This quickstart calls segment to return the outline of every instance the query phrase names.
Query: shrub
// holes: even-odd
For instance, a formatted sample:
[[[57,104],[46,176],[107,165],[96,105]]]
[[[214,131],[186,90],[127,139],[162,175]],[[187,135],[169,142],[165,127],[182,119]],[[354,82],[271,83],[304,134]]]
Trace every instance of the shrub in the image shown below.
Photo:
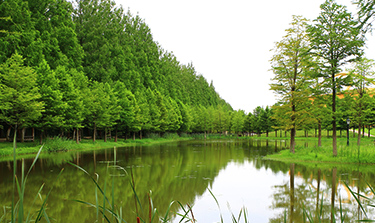
[[[45,142],[44,149],[49,152],[66,151],[72,149],[73,145],[74,142],[64,137],[54,137],[56,138],[48,139]]]

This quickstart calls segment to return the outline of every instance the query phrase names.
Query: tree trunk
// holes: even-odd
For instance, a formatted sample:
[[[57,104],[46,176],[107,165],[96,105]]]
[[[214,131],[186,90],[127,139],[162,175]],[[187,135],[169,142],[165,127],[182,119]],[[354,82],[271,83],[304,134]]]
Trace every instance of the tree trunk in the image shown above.
[[[295,139],[296,129],[294,128],[292,128],[291,131],[290,147],[290,151],[291,153],[295,153]]]
[[[93,142],[97,141],[96,140],[96,124],[94,124],[93,138]]]
[[[360,121],[358,125],[358,129],[357,144],[359,147],[361,139],[361,135],[362,125],[361,127],[362,123]]]
[[[108,132],[107,127],[105,127],[104,134],[105,132],[104,141],[105,142],[107,142],[107,130]]]
[[[322,140],[321,142],[322,136],[321,122],[319,120],[318,127],[318,146],[321,147],[322,145]]]
[[[10,137],[11,127],[9,127],[7,131],[6,139],[9,143],[10,140]]]
[[[25,132],[25,127],[21,129],[21,142],[23,143],[24,142]]]
[[[333,144],[332,142],[333,148],[333,156],[336,157],[337,155],[337,145],[336,128],[336,86],[335,77],[335,73],[332,73],[331,78],[332,76],[332,115],[333,113],[332,122],[332,130]]]
[[[372,127],[368,126],[368,137],[369,139],[371,135],[370,132],[371,128]]]
[[[270,136],[269,135],[269,132],[267,130],[266,132],[266,137]]]
[[[76,144],[79,144],[79,128],[76,128]]]
[[[277,137],[277,130],[275,130],[275,137]]]
[[[362,133],[362,137],[365,137],[365,125],[363,125]]]
[[[135,132],[133,132],[133,140],[135,140]]]
[[[355,127],[353,125],[353,138],[355,138]]]

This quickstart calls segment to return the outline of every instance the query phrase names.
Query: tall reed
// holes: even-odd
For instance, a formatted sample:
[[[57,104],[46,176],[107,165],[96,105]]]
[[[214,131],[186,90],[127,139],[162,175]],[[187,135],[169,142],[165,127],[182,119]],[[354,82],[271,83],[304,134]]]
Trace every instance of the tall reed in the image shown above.
[[[17,168],[16,145],[16,131],[13,139],[13,173],[12,202],[10,210],[10,219],[8,219],[8,215],[6,207],[3,207],[4,211],[4,215],[0,218],[0,222],[10,222],[14,223],[16,222],[20,223],[25,222],[25,223],[34,222],[38,222],[44,217],[47,222],[50,222],[48,215],[46,211],[47,200],[53,188],[53,185],[51,188],[44,199],[43,199],[41,194],[44,184],[40,187],[37,193],[34,197],[33,201],[29,207],[30,208],[26,216],[25,211],[25,203],[24,205],[25,196],[29,196],[25,193],[27,180],[30,173],[38,159],[43,147],[42,145],[34,159],[25,176],[25,164],[24,159],[22,159],[21,172],[21,177],[17,176]],[[42,205],[37,212],[32,211],[36,204],[38,198],[42,201]],[[54,185],[63,172],[63,168],[58,175]],[[18,200],[16,202],[16,195],[18,196]]]

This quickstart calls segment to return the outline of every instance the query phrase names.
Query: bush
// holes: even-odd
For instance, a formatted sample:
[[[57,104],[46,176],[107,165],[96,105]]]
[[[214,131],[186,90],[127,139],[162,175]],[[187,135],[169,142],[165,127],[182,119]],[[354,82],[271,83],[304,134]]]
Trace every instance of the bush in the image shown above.
[[[179,139],[180,138],[178,134],[176,133],[165,133],[163,136],[163,138],[168,139]]]
[[[56,138],[48,139],[45,142],[44,149],[49,152],[66,151],[72,149],[73,145],[74,142],[64,137],[54,137]]]

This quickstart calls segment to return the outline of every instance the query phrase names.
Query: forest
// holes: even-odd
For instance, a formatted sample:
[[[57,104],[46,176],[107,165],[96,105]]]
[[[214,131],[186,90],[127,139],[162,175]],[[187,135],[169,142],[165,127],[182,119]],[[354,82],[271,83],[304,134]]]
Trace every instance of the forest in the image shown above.
[[[25,140],[25,129],[35,129],[41,141],[46,137],[65,136],[75,138],[78,144],[80,137],[103,138],[106,142],[107,136],[141,138],[153,134],[176,133],[180,134],[199,133],[217,133],[222,134],[253,135],[275,131],[289,132],[291,139],[291,152],[294,152],[294,139],[297,131],[315,129],[320,138],[322,129],[332,131],[334,152],[336,131],[346,129],[350,120],[350,127],[357,127],[360,131],[366,127],[370,130],[374,123],[375,105],[372,90],[375,61],[366,58],[363,52],[366,44],[366,34],[371,31],[371,19],[375,13],[374,2],[363,0],[356,1],[358,8],[357,19],[343,6],[332,0],[327,0],[321,6],[321,13],[315,20],[310,21],[300,16],[294,16],[282,39],[276,43],[269,63],[274,75],[270,88],[278,96],[278,101],[274,106],[259,107],[248,113],[242,110],[233,110],[229,103],[222,99],[211,83],[195,70],[193,64],[181,64],[173,53],[164,49],[154,40],[150,29],[143,19],[117,6],[113,0],[13,0],[0,2],[0,138],[11,140],[12,130],[17,131],[21,141]]]
[[[115,132],[120,136],[140,137],[151,133],[162,134],[170,132],[176,133],[204,132],[211,131],[222,132],[230,128],[230,120],[233,110],[230,105],[219,96],[213,85],[197,72],[192,64],[181,64],[173,54],[165,50],[154,40],[150,29],[141,17],[116,6],[113,0],[76,1],[56,0],[14,0],[0,2],[0,37],[0,114],[1,138],[9,138],[14,129],[18,131],[23,142],[26,128],[35,129],[41,140],[46,137],[75,135],[77,140],[84,130],[95,139],[100,130],[100,137],[106,138],[109,132]],[[216,123],[210,123],[214,118]]]

